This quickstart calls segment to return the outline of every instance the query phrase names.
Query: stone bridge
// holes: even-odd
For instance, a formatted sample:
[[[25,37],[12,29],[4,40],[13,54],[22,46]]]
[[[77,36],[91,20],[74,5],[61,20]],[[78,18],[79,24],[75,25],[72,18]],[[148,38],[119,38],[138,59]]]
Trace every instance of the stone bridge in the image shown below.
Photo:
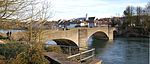
[[[99,27],[91,28],[87,28],[83,27],[85,28],[75,28],[73,29],[60,31],[56,30],[47,30],[43,32],[46,32],[42,35],[44,36],[43,42],[45,42],[49,40],[53,40],[54,41],[59,45],[69,45],[83,47],[87,47],[88,45],[87,40],[88,42],[89,37],[90,37],[94,34],[98,32],[101,33],[105,34],[106,36],[106,38],[113,39],[113,31],[116,29],[112,27],[107,28],[109,27]]]

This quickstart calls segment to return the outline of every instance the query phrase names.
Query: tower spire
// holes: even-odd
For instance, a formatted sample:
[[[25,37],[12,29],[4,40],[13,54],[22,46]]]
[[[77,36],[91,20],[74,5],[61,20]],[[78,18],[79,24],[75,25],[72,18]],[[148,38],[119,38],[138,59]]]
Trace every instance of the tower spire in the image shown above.
[[[87,18],[88,14],[86,12],[86,20],[89,19]]]

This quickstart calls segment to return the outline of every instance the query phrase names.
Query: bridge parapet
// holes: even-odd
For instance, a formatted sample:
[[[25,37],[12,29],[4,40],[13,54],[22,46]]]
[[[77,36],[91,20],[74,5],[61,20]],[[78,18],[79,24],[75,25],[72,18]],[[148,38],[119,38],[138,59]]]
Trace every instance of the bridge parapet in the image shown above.
[[[66,39],[70,40],[74,42],[78,45],[78,37],[77,39],[78,34],[78,30],[74,29],[70,30],[60,31],[53,31],[49,30],[45,31],[44,36],[44,41],[52,40],[57,39]]]

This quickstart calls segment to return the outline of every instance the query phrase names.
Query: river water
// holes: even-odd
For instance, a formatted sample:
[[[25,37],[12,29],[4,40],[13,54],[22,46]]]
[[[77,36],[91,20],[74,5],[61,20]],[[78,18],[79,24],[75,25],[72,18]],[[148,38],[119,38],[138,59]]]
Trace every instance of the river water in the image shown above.
[[[93,42],[88,46],[93,47],[96,49],[95,53],[97,58],[102,60],[103,62],[103,64],[149,64],[149,42],[150,44],[149,40],[150,40],[149,38],[116,38],[115,40],[111,40],[107,41],[94,39],[90,42]]]
[[[6,30],[0,29],[0,33],[6,33],[10,31],[13,33],[14,32],[21,32],[25,30]]]

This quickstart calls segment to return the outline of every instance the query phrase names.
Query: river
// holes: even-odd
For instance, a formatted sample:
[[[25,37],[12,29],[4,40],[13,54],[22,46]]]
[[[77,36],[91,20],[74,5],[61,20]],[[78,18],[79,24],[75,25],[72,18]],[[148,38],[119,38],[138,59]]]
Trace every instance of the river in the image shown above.
[[[6,30],[0,29],[0,33],[6,33],[10,31],[13,33],[14,32],[21,32],[25,30],[12,30],[14,29],[10,30]]]
[[[148,38],[116,38],[116,39],[108,41],[99,40],[93,39],[94,40],[90,42],[92,42],[89,46],[94,48],[96,49],[95,53],[96,51],[96,56],[97,58],[102,60],[104,64],[149,64],[149,43],[150,43]]]

